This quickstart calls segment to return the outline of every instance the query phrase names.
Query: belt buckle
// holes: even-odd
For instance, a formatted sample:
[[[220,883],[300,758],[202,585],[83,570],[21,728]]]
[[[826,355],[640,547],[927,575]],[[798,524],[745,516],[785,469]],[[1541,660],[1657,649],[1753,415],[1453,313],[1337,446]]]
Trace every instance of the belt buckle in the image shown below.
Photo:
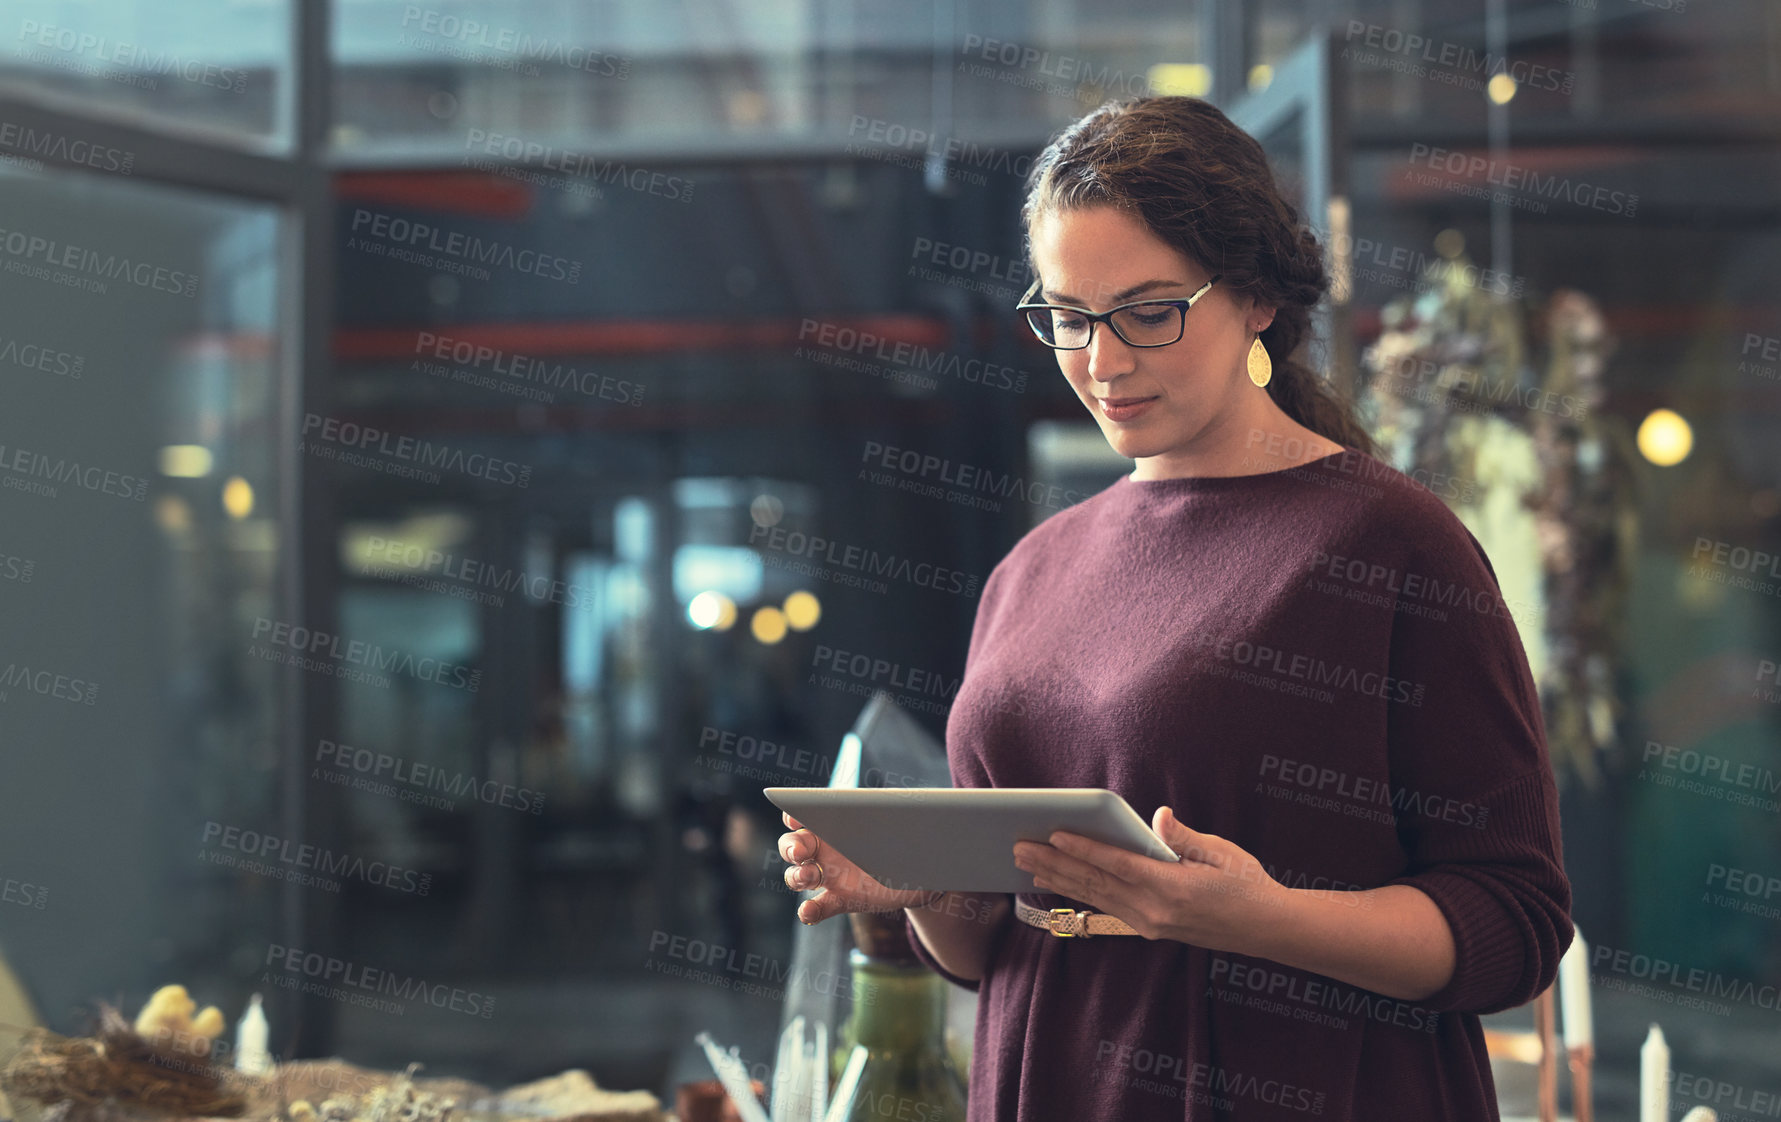
[[[1048,910],[1052,918],[1049,922],[1050,933],[1059,938],[1088,938],[1087,917],[1094,913],[1086,911],[1080,913],[1083,920],[1081,934],[1059,930],[1058,926],[1059,922],[1067,922],[1069,917],[1074,916],[1078,914],[1075,909],[1067,908],[1053,908]]]

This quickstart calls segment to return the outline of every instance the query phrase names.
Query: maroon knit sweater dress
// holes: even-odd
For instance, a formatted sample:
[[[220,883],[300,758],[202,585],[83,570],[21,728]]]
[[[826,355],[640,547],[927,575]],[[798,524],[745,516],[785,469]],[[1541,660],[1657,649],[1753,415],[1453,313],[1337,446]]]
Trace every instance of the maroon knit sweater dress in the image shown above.
[[[1435,494],[1377,460],[1351,450],[1283,471],[1233,477],[1119,481],[1026,533],[986,581],[946,737],[956,787],[1109,787],[1146,819],[1166,803],[1188,827],[1235,841],[1286,885],[1362,906],[1357,890],[1407,883],[1430,895],[1451,926],[1458,954],[1450,984],[1422,1002],[1402,1001],[1260,958],[1133,936],[1061,939],[1012,919],[998,931],[980,985],[944,972],[906,921],[907,937],[925,963],[980,995],[969,1091],[969,1122],[1141,1122],[1186,1119],[1475,1122],[1499,1117],[1478,1015],[1526,1003],[1551,982],[1572,935],[1554,788],[1537,697],[1518,636],[1482,547]],[[1022,899],[1041,908],[1087,904],[1037,893]]]

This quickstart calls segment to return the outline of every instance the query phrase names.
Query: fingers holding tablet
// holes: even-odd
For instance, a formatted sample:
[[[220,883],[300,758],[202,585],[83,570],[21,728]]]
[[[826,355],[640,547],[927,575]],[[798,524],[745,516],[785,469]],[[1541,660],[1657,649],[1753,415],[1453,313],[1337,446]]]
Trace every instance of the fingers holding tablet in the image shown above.
[[[782,812],[782,817],[790,832],[781,835],[778,841],[778,854],[789,864],[783,876],[786,886],[795,891],[816,891],[816,895],[802,902],[797,909],[799,919],[806,924],[815,924],[835,915],[853,912],[876,912],[895,911],[918,903],[926,897],[924,893],[890,889],[877,881],[787,813]]]
[[[826,873],[821,862],[823,845],[820,838],[805,828],[788,813],[782,812],[783,821],[790,831],[779,838],[778,853],[789,864],[782,877],[787,887],[795,891],[823,889],[820,895],[801,903],[798,909],[799,920],[808,924],[819,922],[835,912],[818,902],[832,894],[823,883]]]

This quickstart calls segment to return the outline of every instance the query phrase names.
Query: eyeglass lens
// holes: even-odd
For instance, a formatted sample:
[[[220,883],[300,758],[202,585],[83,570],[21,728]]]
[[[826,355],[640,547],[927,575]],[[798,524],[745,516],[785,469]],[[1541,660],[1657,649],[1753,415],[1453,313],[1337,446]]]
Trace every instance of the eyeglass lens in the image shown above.
[[[1181,337],[1185,309],[1176,304],[1139,304],[1117,310],[1110,319],[1121,338],[1132,346],[1163,345],[1174,342]],[[1052,347],[1071,349],[1085,347],[1090,339],[1093,322],[1081,314],[1062,309],[1039,308],[1028,310],[1028,319],[1039,338]]]

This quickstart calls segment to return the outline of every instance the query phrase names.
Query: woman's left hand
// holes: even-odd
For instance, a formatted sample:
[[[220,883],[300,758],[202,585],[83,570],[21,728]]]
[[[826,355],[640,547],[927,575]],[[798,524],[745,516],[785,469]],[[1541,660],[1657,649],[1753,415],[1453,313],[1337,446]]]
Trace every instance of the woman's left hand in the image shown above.
[[[1053,832],[1049,845],[1022,841],[1013,847],[1017,866],[1034,874],[1042,890],[1089,904],[1093,909],[1123,920],[1146,939],[1173,939],[1208,949],[1244,953],[1292,892],[1268,875],[1259,861],[1233,842],[1186,828],[1166,805],[1157,809],[1151,828],[1182,860],[1172,864],[1068,832]]]

